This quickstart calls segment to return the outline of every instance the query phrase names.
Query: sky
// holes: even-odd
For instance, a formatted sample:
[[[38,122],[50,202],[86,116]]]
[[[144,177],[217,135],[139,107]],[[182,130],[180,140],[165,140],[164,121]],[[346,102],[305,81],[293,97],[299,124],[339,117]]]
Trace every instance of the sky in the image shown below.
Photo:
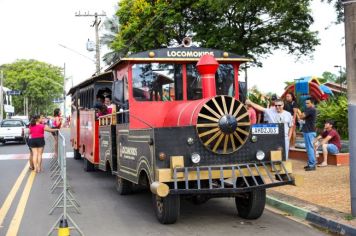
[[[98,1],[88,0],[63,0],[59,1],[39,0],[0,0],[0,65],[14,62],[18,59],[34,59],[58,66],[66,68],[65,73],[68,80],[66,84],[67,92],[73,83],[75,85],[88,78],[95,72],[94,53],[86,51],[86,43],[88,39],[95,40],[95,32],[92,24],[95,17],[76,17],[75,13],[80,11],[81,13],[88,12],[92,14],[105,12],[110,18],[114,13],[117,0],[102,0]],[[306,56],[296,62],[296,57],[281,51],[277,51],[266,59],[262,60],[263,68],[249,68],[248,73],[248,87],[250,88],[255,85],[263,92],[271,92],[281,95],[285,86],[284,82],[307,76],[321,76],[324,71],[329,71],[335,74],[339,74],[339,69],[334,67],[335,64],[345,67],[344,24],[335,25],[331,24],[336,18],[334,8],[330,5],[314,0],[312,7],[315,22],[311,30],[318,30],[321,43],[312,55],[313,60]]]

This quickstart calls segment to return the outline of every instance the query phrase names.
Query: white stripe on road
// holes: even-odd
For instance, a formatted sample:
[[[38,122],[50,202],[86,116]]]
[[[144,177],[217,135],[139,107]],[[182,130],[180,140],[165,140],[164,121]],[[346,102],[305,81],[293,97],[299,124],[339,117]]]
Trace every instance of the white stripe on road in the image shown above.
[[[0,155],[0,160],[20,160],[27,159],[29,158],[29,154],[2,154],[4,155]],[[53,154],[54,153],[43,153],[42,159],[47,159],[52,158]],[[72,152],[66,152],[66,157],[68,158],[72,158],[74,157],[74,153]]]

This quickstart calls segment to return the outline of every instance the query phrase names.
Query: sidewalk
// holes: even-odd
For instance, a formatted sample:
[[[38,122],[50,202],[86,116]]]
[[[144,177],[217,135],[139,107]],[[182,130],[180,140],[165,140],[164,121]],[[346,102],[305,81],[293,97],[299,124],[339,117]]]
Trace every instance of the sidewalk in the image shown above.
[[[350,189],[349,174],[349,166],[330,166],[317,168],[317,171],[304,171],[305,162],[296,160],[291,160],[293,164],[293,173],[304,176],[304,183],[300,186],[284,186],[273,188],[267,191],[268,196],[267,203],[272,206],[288,212],[288,214],[295,215],[296,217],[303,218],[323,228],[346,235],[356,235],[356,218],[351,217]]]

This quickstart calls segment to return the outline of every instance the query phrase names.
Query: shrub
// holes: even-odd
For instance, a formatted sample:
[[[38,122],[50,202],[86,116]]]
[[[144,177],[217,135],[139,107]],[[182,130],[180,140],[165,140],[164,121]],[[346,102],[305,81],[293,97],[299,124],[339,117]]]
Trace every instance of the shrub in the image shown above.
[[[317,106],[318,115],[317,116],[317,127],[321,130],[323,129],[325,121],[329,119],[334,121],[335,123],[334,127],[339,133],[342,139],[348,139],[348,108],[347,97],[345,96],[337,96],[339,97],[332,98],[326,101],[320,102]]]

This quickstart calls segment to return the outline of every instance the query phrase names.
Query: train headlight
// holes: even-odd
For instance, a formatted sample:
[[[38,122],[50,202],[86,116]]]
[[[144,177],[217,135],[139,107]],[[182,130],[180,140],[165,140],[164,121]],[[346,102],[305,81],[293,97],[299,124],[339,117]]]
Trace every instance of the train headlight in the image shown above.
[[[188,137],[187,142],[189,145],[193,145],[194,143],[194,139],[192,137]]]
[[[261,161],[262,160],[265,158],[265,153],[263,151],[259,150],[258,150],[256,154],[256,158]]]
[[[200,162],[201,158],[199,154],[197,153],[192,153],[191,158],[192,162],[196,164]]]
[[[251,135],[251,140],[253,143],[257,142],[257,136],[253,135],[252,137]]]

